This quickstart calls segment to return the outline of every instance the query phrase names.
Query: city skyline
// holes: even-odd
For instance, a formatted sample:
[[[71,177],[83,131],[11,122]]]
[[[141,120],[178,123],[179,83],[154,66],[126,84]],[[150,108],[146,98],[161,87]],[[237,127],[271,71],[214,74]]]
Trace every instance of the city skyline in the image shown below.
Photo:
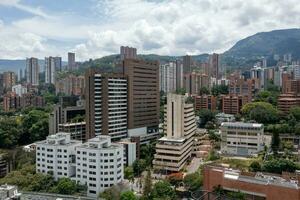
[[[296,0],[289,0],[284,2],[266,1],[254,1],[250,4],[237,0],[228,2],[210,0],[206,1],[156,1],[131,0],[126,2],[121,0],[105,1],[90,0],[86,1],[77,1],[63,0],[58,4],[48,0],[41,2],[26,0],[1,0],[0,5],[0,35],[3,40],[0,46],[0,52],[1,58],[12,59],[17,59],[29,57],[62,56],[66,60],[66,53],[70,51],[75,52],[79,61],[100,57],[116,53],[121,45],[136,47],[143,54],[154,53],[164,55],[177,55],[210,53],[215,52],[220,53],[234,45],[238,40],[258,32],[274,30],[274,29],[297,28],[300,20],[297,14],[299,7]]]

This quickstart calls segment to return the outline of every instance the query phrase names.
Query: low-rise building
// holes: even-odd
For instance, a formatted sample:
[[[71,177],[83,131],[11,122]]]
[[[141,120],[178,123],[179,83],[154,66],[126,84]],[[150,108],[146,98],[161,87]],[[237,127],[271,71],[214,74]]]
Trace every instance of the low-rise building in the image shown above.
[[[285,114],[287,114],[290,110],[291,108],[296,106],[300,106],[300,97],[294,94],[281,94],[278,99],[278,109],[284,113]]]
[[[231,114],[235,115],[239,113],[240,113],[241,110],[243,106],[247,103],[249,103],[249,99],[247,95],[223,95],[222,98],[222,112],[226,114]]]
[[[237,155],[242,156],[248,156],[256,154],[264,149],[264,124],[235,122],[236,123],[228,122],[223,122],[220,127],[221,135],[221,152],[225,154]]]
[[[204,199],[219,199],[215,192],[216,188],[222,189],[226,193],[237,192],[241,192],[245,194],[245,199],[270,200],[281,200],[285,199],[292,200],[296,200],[300,199],[300,174],[283,173],[280,177],[280,175],[270,174],[260,172],[254,173],[247,172],[243,172],[239,170],[230,169],[218,166],[208,166],[210,165],[204,167],[204,173],[203,188],[206,192]]]
[[[18,192],[17,186],[11,185],[7,185],[7,184],[5,185],[1,185],[0,188],[0,199],[3,200],[20,200],[21,196],[21,193]]]
[[[217,123],[220,124],[224,122],[234,122],[235,120],[235,116],[231,114],[219,113],[214,117],[216,117]]]
[[[195,111],[198,111],[202,109],[207,109],[213,111],[215,111],[217,106],[217,101],[215,96],[209,95],[205,95],[197,96],[195,95],[193,96],[194,102]]]

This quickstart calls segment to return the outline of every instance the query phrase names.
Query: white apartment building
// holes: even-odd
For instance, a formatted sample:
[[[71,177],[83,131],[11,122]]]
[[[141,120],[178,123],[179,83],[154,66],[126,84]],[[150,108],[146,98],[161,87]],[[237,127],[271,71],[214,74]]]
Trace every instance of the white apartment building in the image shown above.
[[[153,168],[163,173],[173,172],[177,172],[181,170],[185,165],[187,160],[191,157],[193,146],[194,136],[196,129],[196,125],[194,109],[193,104],[186,102],[186,96],[169,93],[167,97],[167,104],[165,107],[165,123],[164,128],[167,135],[159,139],[156,145],[156,154],[154,155]]]
[[[160,91],[162,91],[166,92],[166,93],[175,91],[176,89],[176,63],[174,62],[170,62],[170,63],[163,65],[160,66],[159,76],[160,80]]]
[[[88,188],[87,195],[92,197],[96,197],[99,193],[112,186],[122,182],[123,178],[123,146],[119,144],[112,144],[110,136],[98,136],[91,139],[87,142],[80,146],[76,148],[76,176],[75,180],[81,184],[86,184]]]
[[[48,136],[46,140],[42,141],[36,143],[36,171],[40,173],[49,174],[53,174],[54,179],[57,180],[63,177],[67,177],[79,183],[87,186],[87,195],[91,197],[95,197],[104,190],[123,181],[123,159],[124,152],[122,144],[111,143],[111,136],[98,136],[89,140],[82,145],[81,141],[71,140],[71,136],[70,133],[63,133],[61,132],[54,135]]]
[[[14,92],[19,96],[21,97],[23,94],[27,93],[27,88],[26,87],[21,85],[22,84],[19,84],[12,86],[12,92]]]
[[[244,156],[249,156],[257,153],[263,150],[264,146],[264,128],[263,124],[252,123],[232,122],[223,122],[220,127],[221,135],[221,152],[225,154]]]
[[[60,132],[54,135],[48,136],[46,140],[42,141],[36,143],[36,171],[40,173],[48,174],[53,174],[54,179],[56,180],[63,177],[75,177],[76,170],[75,167],[75,148],[82,144],[81,141],[71,140],[71,137],[69,133]]]

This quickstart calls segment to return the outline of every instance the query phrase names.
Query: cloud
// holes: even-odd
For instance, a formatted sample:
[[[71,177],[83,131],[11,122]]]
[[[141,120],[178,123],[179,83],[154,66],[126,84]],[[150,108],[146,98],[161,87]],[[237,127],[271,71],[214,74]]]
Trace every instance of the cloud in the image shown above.
[[[106,55],[119,53],[119,45],[127,45],[136,47],[139,53],[153,53],[165,55],[177,55],[222,52],[234,45],[237,41],[255,33],[277,29],[299,27],[300,19],[300,5],[297,0],[274,1],[270,0],[252,0],[251,3],[243,0],[163,0],[159,1],[153,0],[93,0],[91,6],[91,14],[84,17],[79,14],[58,13],[54,10],[45,11],[41,8],[47,6],[35,7],[22,3],[17,0],[0,0],[0,5],[11,6],[32,14],[32,17],[16,20],[9,24],[0,22],[0,38],[6,38],[9,44],[21,44],[22,48],[19,50],[9,45],[5,47],[11,56],[18,55],[18,57],[32,53],[38,55],[65,55],[68,50],[76,51],[78,59],[83,60],[90,58],[98,58]],[[51,44],[52,40],[62,43],[58,46]],[[34,44],[31,49],[27,44]],[[64,5],[69,12],[68,5]]]

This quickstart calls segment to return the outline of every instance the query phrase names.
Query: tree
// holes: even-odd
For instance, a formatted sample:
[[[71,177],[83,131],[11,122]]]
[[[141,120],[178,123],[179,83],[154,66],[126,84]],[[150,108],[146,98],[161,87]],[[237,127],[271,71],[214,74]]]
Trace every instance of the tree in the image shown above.
[[[227,85],[214,85],[211,90],[212,95],[217,96],[221,94],[227,94],[229,93],[229,89]]]
[[[193,191],[200,190],[198,189],[202,186],[203,182],[203,178],[201,172],[194,172],[196,173],[188,174],[184,177],[183,183],[184,182],[186,187],[191,191]]]
[[[63,178],[59,179],[57,186],[53,189],[53,192],[57,193],[62,194],[70,195],[75,193],[77,189],[76,182],[71,180],[72,179],[66,178]]]
[[[176,90],[176,94],[185,95],[186,93],[186,89],[184,88],[180,88]]]
[[[219,159],[220,157],[216,152],[216,151],[212,149],[213,150],[210,150],[206,159],[206,160],[211,161],[213,161]]]
[[[275,155],[276,155],[279,149],[280,143],[279,133],[278,132],[274,132],[272,136],[271,147]]]
[[[277,122],[279,118],[279,114],[278,110],[274,108],[272,104],[264,102],[252,102],[247,104],[242,107],[241,111],[244,117],[245,117],[249,120],[254,120],[259,123],[263,123],[267,124],[269,123],[273,123]]]
[[[11,148],[15,147],[18,143],[19,138],[21,134],[21,128],[20,123],[18,123],[15,117],[2,117],[4,118],[0,118],[0,148]]]
[[[113,187],[106,189],[101,193],[100,192],[99,197],[104,199],[107,200],[120,200],[120,192],[116,186],[113,186]]]
[[[288,172],[294,172],[299,169],[299,166],[295,164],[295,163],[290,160],[284,159],[273,159],[268,161],[267,161],[263,163],[262,168],[262,170],[270,173],[274,173],[281,174],[283,171]]]
[[[141,146],[140,153],[140,157],[146,161],[146,165],[148,166],[152,166],[152,160],[154,159],[154,155],[156,151],[155,150],[155,144],[153,143],[149,143],[151,144],[143,145]]]
[[[149,169],[147,172],[146,178],[145,176],[143,191],[143,196],[145,199],[149,199],[149,194],[151,193],[152,189],[152,185],[151,172]]]
[[[206,87],[201,87],[199,92],[201,96],[202,95],[206,95],[205,94],[207,95],[211,93],[210,92],[208,88]]]
[[[129,166],[125,168],[124,173],[124,178],[129,180],[130,182],[134,182],[134,178],[133,167],[131,166]]]
[[[154,199],[158,198],[156,199],[174,199],[176,198],[176,194],[173,188],[172,188],[170,183],[166,181],[160,181],[156,183],[155,182],[153,189],[151,193],[151,195]]]
[[[257,161],[253,161],[250,165],[249,167],[250,171],[254,172],[261,171],[261,166],[259,162]]]
[[[215,113],[208,109],[201,109],[198,113],[198,114],[200,121],[200,127],[205,127],[206,123],[210,121],[214,121],[215,119]]]
[[[294,106],[296,107],[292,107],[289,112],[289,115],[293,116],[297,121],[300,121],[300,106]]]
[[[133,192],[131,191],[124,191],[126,192],[122,192],[120,198],[122,200],[137,200],[137,198]]]
[[[135,160],[133,163],[132,168],[133,166],[134,176],[140,176],[142,172],[146,169],[147,165],[145,160],[143,159],[137,159],[139,160]]]

